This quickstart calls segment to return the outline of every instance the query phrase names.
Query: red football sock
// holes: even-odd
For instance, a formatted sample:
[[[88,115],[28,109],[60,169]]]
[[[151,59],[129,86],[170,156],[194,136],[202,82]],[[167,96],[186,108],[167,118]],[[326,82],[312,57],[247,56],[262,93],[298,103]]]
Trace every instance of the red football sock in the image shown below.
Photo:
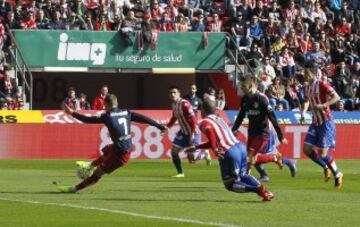
[[[101,177],[97,176],[93,174],[89,177],[85,179],[77,185],[75,186],[76,190],[77,191],[81,190],[91,185],[96,183]]]
[[[262,163],[275,162],[276,160],[276,155],[274,154],[257,154],[255,158],[255,162],[258,163]]]

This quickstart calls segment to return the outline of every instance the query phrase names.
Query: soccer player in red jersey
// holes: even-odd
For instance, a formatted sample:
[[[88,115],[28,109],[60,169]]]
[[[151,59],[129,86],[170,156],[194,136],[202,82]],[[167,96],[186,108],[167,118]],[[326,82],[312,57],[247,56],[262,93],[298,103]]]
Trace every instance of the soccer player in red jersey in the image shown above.
[[[64,111],[80,121],[87,123],[103,123],[108,129],[113,144],[110,144],[103,148],[103,155],[91,162],[85,162],[80,164],[82,168],[90,169],[95,168],[94,172],[88,177],[78,184],[74,186],[59,186],[58,188],[61,192],[68,193],[74,193],[98,182],[101,177],[105,174],[109,174],[126,164],[130,158],[131,154],[132,141],[131,140],[131,121],[148,124],[156,127],[162,131],[166,128],[153,120],[143,115],[123,109],[119,109],[116,95],[110,94],[112,95],[106,95],[104,100],[106,112],[98,116],[86,116],[76,112],[66,104],[63,105]]]
[[[177,171],[177,175],[173,177],[181,178],[185,176],[183,172],[181,161],[179,154],[184,148],[194,144],[200,143],[200,136],[196,117],[191,104],[188,100],[181,98],[180,93],[180,89],[172,85],[169,89],[169,99],[171,100],[173,113],[171,118],[166,126],[168,128],[172,127],[176,121],[180,124],[180,129],[176,135],[173,144],[171,151],[172,160],[175,167]],[[210,164],[211,158],[208,151],[200,151],[188,156],[190,162],[196,161],[201,159],[205,159],[208,165]]]
[[[256,193],[263,198],[263,201],[269,201],[275,196],[270,192],[266,191],[263,185],[253,177],[247,174],[247,155],[245,146],[236,139],[230,128],[223,119],[215,114],[216,108],[216,102],[209,99],[205,99],[202,108],[202,113],[203,119],[200,124],[200,130],[206,135],[208,142],[192,146],[186,149],[186,152],[191,152],[197,149],[207,149],[211,148],[215,153],[218,158],[220,166],[221,174],[224,185],[227,190],[239,193],[253,192]]]
[[[343,173],[340,172],[332,156],[329,154],[329,149],[335,149],[335,139],[336,135],[335,124],[332,118],[329,107],[341,99],[340,98],[334,89],[330,86],[328,82],[316,77],[317,69],[314,65],[308,65],[305,70],[305,79],[307,83],[305,90],[305,101],[301,113],[301,120],[303,121],[306,112],[310,105],[312,112],[312,123],[309,128],[304,143],[304,153],[316,163],[324,169],[324,179],[326,183],[329,180],[331,175],[330,170],[335,178],[335,188],[341,188],[343,181]],[[314,151],[313,147],[318,147],[318,153]]]
[[[259,163],[275,162],[281,169],[283,165],[281,153],[268,155],[265,151],[269,141],[270,132],[269,121],[270,120],[277,134],[279,141],[283,144],[287,144],[287,141],[282,132],[278,124],[277,119],[266,95],[257,90],[257,82],[255,77],[248,75],[243,80],[241,84],[243,92],[245,94],[242,100],[240,111],[236,119],[232,129],[235,134],[247,114],[249,119],[248,134],[247,148],[249,159],[249,163],[248,167],[250,171],[251,165]]]

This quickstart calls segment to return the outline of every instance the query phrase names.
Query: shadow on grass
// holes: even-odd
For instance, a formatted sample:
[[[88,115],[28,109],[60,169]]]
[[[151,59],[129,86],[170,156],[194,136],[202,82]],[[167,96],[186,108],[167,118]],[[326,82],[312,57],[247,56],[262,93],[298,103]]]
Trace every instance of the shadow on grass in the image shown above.
[[[49,194],[47,195],[54,194],[65,194],[58,191],[54,190],[55,191],[35,191],[31,192],[27,191],[0,191],[0,194],[35,194],[33,195],[37,194],[40,195],[42,194],[44,195]]]
[[[129,192],[158,192],[160,193],[167,192],[209,192],[224,191],[224,189],[222,188],[202,187],[185,187],[177,186],[179,187],[173,186],[169,187],[162,187],[150,189],[143,188],[141,189],[137,189],[127,188],[125,189],[121,188],[110,190],[108,191]]]
[[[131,198],[82,198],[84,199],[79,198],[79,200],[85,200],[90,201],[88,200],[99,201],[112,201],[133,202],[182,202],[203,203],[225,203],[229,204],[231,203],[235,204],[242,203],[264,203],[259,199],[261,198],[254,197],[254,200],[248,200],[244,201],[238,200],[228,200],[196,199],[163,199]],[[0,194],[15,194],[36,195],[63,195],[65,194],[57,191],[37,191],[33,192],[25,191],[0,191]],[[70,193],[70,195],[75,195],[79,196],[82,194],[78,193]]]
[[[260,199],[259,197],[254,197],[254,200],[248,200],[244,201],[238,200],[214,200],[208,199],[210,200],[204,199],[155,199],[127,198],[98,198],[88,199],[86,200],[106,201],[113,201],[132,202],[184,202],[203,203],[207,203],[211,202],[216,203],[232,203],[236,204],[241,203],[263,203]]]

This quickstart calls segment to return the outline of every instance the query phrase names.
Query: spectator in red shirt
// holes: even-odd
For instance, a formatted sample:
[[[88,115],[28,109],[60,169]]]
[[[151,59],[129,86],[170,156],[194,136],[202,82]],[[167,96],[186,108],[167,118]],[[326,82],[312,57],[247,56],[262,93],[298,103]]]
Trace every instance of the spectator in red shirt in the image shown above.
[[[150,5],[150,9],[151,19],[153,20],[160,21],[161,17],[162,14],[164,10],[163,9],[159,7],[159,2],[157,0],[153,1]]]
[[[208,26],[208,30],[211,32],[221,32],[222,30],[222,22],[220,18],[219,20],[219,15],[216,13],[214,13],[213,16],[213,21],[210,22]]]
[[[162,15],[162,19],[160,21],[160,30],[166,32],[174,32],[175,30],[175,26],[173,22],[171,20],[168,13],[166,12],[165,11]]]
[[[347,21],[345,17],[342,17],[341,22],[337,27],[336,25],[336,33],[340,34],[342,37],[346,36],[350,33],[351,29],[351,26]]]
[[[27,14],[27,17],[25,19],[21,20],[20,24],[20,28],[25,30],[36,29],[37,29],[34,13],[31,11],[30,10]]]
[[[310,33],[306,33],[303,37],[303,38],[300,42],[300,49],[301,53],[305,55],[310,51],[313,49],[313,45],[311,40],[311,36]]]
[[[96,22],[95,26],[95,30],[100,31],[109,31],[111,30],[111,26],[109,22],[106,18],[106,16],[107,15],[104,14],[100,15],[98,22]]]
[[[105,110],[104,99],[108,93],[108,87],[107,85],[103,85],[101,89],[101,91],[99,95],[94,99],[92,107],[93,110]]]

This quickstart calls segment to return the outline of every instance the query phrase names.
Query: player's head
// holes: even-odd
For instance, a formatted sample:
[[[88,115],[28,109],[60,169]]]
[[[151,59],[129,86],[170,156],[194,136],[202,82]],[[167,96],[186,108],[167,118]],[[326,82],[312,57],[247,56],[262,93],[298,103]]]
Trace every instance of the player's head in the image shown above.
[[[257,90],[257,81],[256,77],[255,77],[251,75],[246,75],[241,81],[241,88],[245,94],[246,95],[250,95],[255,94],[255,93]]]
[[[113,108],[119,107],[118,106],[118,101],[116,95],[112,94],[107,94],[109,95],[106,95],[104,100],[105,106],[106,111],[108,111],[112,109]]]
[[[104,97],[105,96],[108,94],[108,86],[107,85],[103,85],[101,89],[101,93]]]
[[[216,110],[216,102],[213,100],[209,99],[205,99],[202,105],[202,117],[206,117],[206,116],[211,114],[215,114]]]
[[[197,89],[197,88],[196,84],[191,84],[190,87],[191,93],[192,95],[196,95]]]
[[[316,76],[317,72],[317,68],[315,64],[314,63],[310,63],[306,65],[305,64],[304,79],[309,82],[310,82],[314,80]]]
[[[76,98],[76,92],[75,87],[69,87],[67,93],[68,93],[68,97],[72,99],[75,98]]]
[[[180,97],[181,93],[180,94],[180,89],[178,87],[174,86],[170,86],[169,89],[169,99],[173,102],[177,101]]]

